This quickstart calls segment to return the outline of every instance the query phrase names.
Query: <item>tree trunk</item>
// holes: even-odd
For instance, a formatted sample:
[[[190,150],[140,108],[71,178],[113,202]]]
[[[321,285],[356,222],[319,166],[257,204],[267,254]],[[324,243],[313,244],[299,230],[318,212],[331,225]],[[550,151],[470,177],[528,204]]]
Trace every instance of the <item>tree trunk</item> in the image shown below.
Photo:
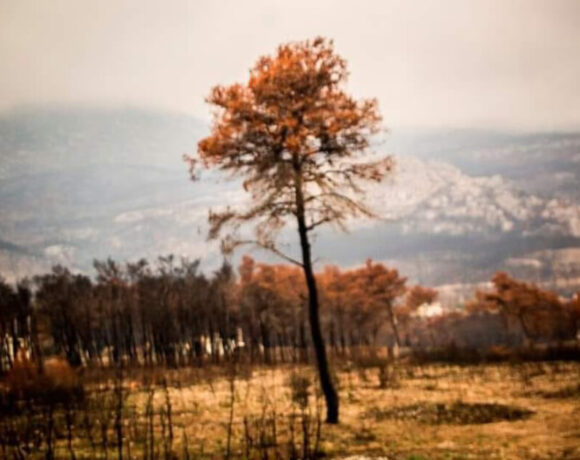
[[[302,363],[307,364],[309,360],[308,355],[308,345],[306,339],[304,321],[303,317],[300,321],[299,332],[299,361]]]
[[[264,363],[268,365],[272,364],[271,350],[271,346],[269,334],[269,329],[266,325],[264,321],[260,319],[260,330],[261,334],[264,357]]]
[[[398,329],[397,322],[397,318],[396,318],[391,305],[387,305],[387,310],[391,326],[393,330],[396,345],[399,347],[401,346],[401,342]]]
[[[525,321],[524,315],[521,312],[518,316],[518,319],[523,330],[526,341],[527,341],[530,348],[533,348],[534,344],[534,338]]]
[[[347,340],[346,336],[344,316],[344,312],[341,308],[338,312],[338,318],[339,336],[341,351],[341,356],[345,358],[347,351]]]
[[[327,412],[326,422],[334,424],[338,423],[339,415],[339,404],[338,395],[332,381],[329,370],[326,350],[320,324],[319,311],[319,303],[317,287],[312,265],[311,256],[310,245],[308,237],[308,231],[305,220],[304,205],[304,201],[302,193],[301,185],[299,182],[296,187],[298,229],[300,238],[300,243],[302,252],[303,268],[308,291],[309,320],[311,329],[312,340],[317,362],[318,371],[322,389],[325,397]]]

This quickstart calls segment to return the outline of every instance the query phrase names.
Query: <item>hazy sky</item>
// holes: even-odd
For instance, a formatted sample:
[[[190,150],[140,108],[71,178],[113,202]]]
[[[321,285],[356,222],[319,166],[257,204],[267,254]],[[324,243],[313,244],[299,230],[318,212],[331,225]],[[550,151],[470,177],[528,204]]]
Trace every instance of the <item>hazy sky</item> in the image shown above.
[[[147,0],[0,0],[0,110],[25,104],[96,104],[108,106],[132,106],[176,110],[205,118],[210,113],[202,100],[213,84],[243,80],[259,55],[272,52],[279,43],[322,35],[335,39],[336,50],[348,59],[351,76],[348,87],[357,95],[378,97],[387,127],[493,127],[531,130],[580,129],[580,0],[561,1],[469,0],[448,1],[246,0],[225,1]]]

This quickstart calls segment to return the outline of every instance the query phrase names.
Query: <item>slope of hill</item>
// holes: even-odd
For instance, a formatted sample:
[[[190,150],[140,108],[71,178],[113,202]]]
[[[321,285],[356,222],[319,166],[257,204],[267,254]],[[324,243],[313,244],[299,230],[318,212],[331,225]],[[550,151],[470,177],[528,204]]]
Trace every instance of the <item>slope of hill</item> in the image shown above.
[[[214,174],[206,174],[200,182],[190,182],[181,155],[192,150],[206,128],[202,123],[184,116],[133,110],[53,110],[13,112],[0,116],[0,273],[9,278],[30,274],[60,262],[88,272],[93,259],[111,256],[118,259],[152,258],[166,253],[203,258],[206,269],[214,266],[221,260],[216,245],[205,241],[207,209],[244,200],[238,184],[225,181]],[[579,175],[580,134],[519,136],[491,133],[461,132],[393,135],[384,148],[398,156],[396,172],[388,181],[369,190],[368,199],[385,219],[371,222],[353,222],[349,236],[327,229],[314,242],[322,263],[356,264],[368,257],[389,261],[414,278],[429,284],[480,281],[497,268],[519,269],[512,262],[531,255],[580,246],[580,207],[567,177]],[[294,236],[290,231],[283,236],[292,252]],[[552,276],[543,261],[541,277]]]

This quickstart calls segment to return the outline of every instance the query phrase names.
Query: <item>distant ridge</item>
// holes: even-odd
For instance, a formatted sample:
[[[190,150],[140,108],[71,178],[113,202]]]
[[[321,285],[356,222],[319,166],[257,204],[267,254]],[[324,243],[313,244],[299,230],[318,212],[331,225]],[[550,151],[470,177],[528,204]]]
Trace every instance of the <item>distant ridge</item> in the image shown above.
[[[0,274],[19,262],[19,273],[32,273],[60,262],[91,273],[93,259],[111,257],[121,261],[155,257],[169,253],[202,259],[202,265],[211,270],[222,260],[215,242],[206,242],[208,209],[238,203],[245,198],[240,186],[212,173],[203,175],[200,181],[191,183],[181,155],[194,152],[197,140],[208,131],[207,123],[179,114],[133,109],[47,108],[29,109],[0,113]],[[517,134],[474,130],[406,131],[389,134],[378,148],[397,156],[397,171],[387,182],[369,191],[369,200],[386,220],[353,222],[348,235],[326,229],[314,243],[321,263],[356,264],[371,256],[397,266],[404,273],[427,284],[480,282],[496,269],[508,269],[528,277],[554,277],[544,256],[540,271],[507,264],[507,259],[521,259],[539,251],[558,251],[580,246],[580,190],[576,187],[580,168],[580,133]],[[296,250],[291,235],[285,239],[289,251]],[[580,272],[580,262],[570,270]]]

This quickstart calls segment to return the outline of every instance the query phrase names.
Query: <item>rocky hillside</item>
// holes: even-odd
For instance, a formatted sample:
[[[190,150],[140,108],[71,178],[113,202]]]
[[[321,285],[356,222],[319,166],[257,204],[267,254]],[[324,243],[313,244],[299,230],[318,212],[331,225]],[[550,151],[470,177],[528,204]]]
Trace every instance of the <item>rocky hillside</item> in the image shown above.
[[[193,184],[181,159],[183,153],[194,151],[196,141],[207,129],[203,123],[184,116],[134,110],[52,110],[13,111],[0,117],[0,273],[10,279],[46,269],[57,262],[90,272],[93,259],[111,256],[118,259],[152,258],[169,253],[203,259],[206,269],[214,266],[221,260],[215,244],[205,241],[207,209],[244,200],[240,186],[209,173]],[[580,247],[580,209],[576,184],[580,163],[580,134],[519,136],[504,134],[459,131],[454,133],[394,133],[380,148],[397,156],[397,170],[389,180],[369,190],[368,200],[384,219],[351,223],[351,233],[346,235],[330,229],[319,235],[315,243],[321,263],[356,264],[368,257],[387,261],[419,281],[430,284],[475,282],[486,279],[495,269],[504,268],[530,276],[548,278],[554,274],[544,254]],[[513,261],[536,259],[536,270],[524,265]],[[283,236],[292,252],[294,236],[291,231]],[[580,263],[569,270],[580,272]]]

